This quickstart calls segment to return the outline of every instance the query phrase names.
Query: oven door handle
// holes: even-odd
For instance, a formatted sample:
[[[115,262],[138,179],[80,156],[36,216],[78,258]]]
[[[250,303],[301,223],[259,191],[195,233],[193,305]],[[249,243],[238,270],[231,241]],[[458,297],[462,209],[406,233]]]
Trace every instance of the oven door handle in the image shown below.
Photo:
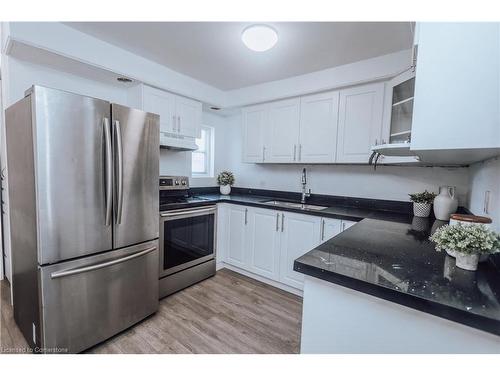
[[[161,218],[162,217],[171,217],[189,214],[195,214],[207,212],[215,212],[217,208],[213,207],[209,207],[211,208],[207,208],[188,210],[177,210],[169,212],[164,212],[160,213]]]

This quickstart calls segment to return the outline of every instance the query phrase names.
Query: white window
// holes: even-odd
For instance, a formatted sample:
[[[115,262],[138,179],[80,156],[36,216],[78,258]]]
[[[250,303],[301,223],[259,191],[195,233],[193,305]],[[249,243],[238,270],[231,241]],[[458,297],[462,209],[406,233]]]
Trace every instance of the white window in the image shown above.
[[[198,147],[198,149],[192,152],[192,177],[213,177],[214,163],[214,128],[206,125],[201,125],[201,137],[196,139],[196,144]]]

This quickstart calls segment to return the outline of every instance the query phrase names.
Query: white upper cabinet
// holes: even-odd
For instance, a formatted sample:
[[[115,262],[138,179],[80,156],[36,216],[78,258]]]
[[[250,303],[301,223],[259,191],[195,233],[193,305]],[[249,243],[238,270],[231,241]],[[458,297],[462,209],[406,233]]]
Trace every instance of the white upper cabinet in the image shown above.
[[[411,150],[453,150],[454,159],[462,160],[462,155],[477,149],[500,148],[499,104],[500,62],[500,23],[419,23],[418,52],[416,68],[415,99],[413,116]],[[428,154],[434,157],[444,154]],[[426,153],[422,153],[425,162]]]
[[[267,109],[267,105],[259,105],[250,107],[243,108],[242,113],[243,151],[243,161],[256,163],[259,162],[264,162],[264,130],[266,126],[268,113]]]
[[[377,83],[368,85],[360,86],[340,91],[338,133],[337,154],[336,163],[367,163],[371,153],[371,147],[379,143],[381,139],[382,125],[384,90],[384,83]]]
[[[268,103],[243,109],[243,158],[244,162],[268,163],[367,163],[371,152],[371,147],[376,141],[380,142],[382,134],[382,122],[384,91],[384,82],[359,86],[345,90],[328,92]]]
[[[141,84],[130,89],[128,93],[128,104],[133,107],[149,112],[160,115],[160,132],[167,133],[173,135],[178,138],[180,137],[197,138],[201,136],[201,126],[202,104],[201,102],[180,96],[161,90]]]
[[[174,125],[174,131],[183,136],[197,138],[201,137],[201,123],[202,105],[200,102],[183,97],[177,96],[175,101],[176,117],[176,122]]]
[[[297,161],[297,150],[299,143],[299,127],[300,99],[296,98],[272,103],[269,104],[268,115],[268,123],[264,141],[265,153],[264,161],[274,163],[289,163]]]
[[[298,154],[298,161],[306,163],[331,163],[335,162],[337,139],[338,107],[339,105],[339,93],[336,91],[332,92],[318,94],[301,97],[300,104],[300,142]]]
[[[170,133],[174,131],[173,126],[175,118],[175,95],[164,91],[145,86],[144,88],[143,107],[145,111],[157,114],[160,116],[160,131]]]

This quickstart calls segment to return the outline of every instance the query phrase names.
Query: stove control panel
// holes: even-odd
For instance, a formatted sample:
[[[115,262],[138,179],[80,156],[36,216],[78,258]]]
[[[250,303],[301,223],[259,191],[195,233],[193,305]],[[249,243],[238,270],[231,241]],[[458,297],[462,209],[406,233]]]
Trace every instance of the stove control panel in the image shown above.
[[[185,176],[160,176],[159,183],[159,189],[162,190],[185,190],[189,189],[189,178]]]

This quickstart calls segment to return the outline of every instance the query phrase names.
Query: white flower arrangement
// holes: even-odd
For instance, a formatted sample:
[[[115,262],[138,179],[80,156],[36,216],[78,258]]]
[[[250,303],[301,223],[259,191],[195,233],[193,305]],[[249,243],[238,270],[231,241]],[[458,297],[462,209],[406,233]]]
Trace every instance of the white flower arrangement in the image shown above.
[[[218,175],[217,179],[217,183],[220,185],[233,185],[235,181],[235,179],[233,173],[229,171],[223,171]]]
[[[493,253],[500,251],[500,235],[481,224],[470,224],[466,225],[459,223],[455,225],[446,225],[439,228],[429,239],[436,243],[436,250],[453,250],[459,253],[472,255],[476,254]]]

